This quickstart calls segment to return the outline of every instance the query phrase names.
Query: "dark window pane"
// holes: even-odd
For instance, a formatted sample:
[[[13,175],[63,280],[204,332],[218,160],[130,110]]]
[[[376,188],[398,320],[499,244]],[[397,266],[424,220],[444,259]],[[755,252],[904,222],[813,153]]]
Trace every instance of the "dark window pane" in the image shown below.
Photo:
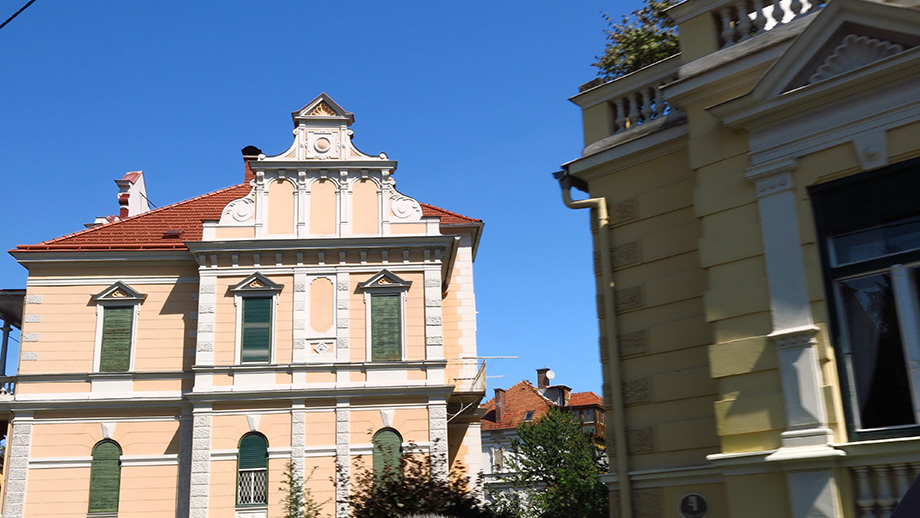
[[[241,363],[259,362],[266,363],[270,360],[272,298],[244,298],[243,303],[243,316],[241,348]]]
[[[401,320],[400,316],[401,294],[375,294],[371,296],[371,343],[372,361],[396,361],[401,360]]]
[[[902,343],[890,275],[886,274],[876,274],[837,282],[844,311],[849,349],[848,359],[855,385],[856,398],[862,428],[866,429],[915,423]]]
[[[373,441],[373,469],[377,477],[398,475],[399,463],[401,452],[401,446],[402,440],[399,434],[393,430],[388,429],[384,429],[375,434]]]
[[[920,249],[920,218],[911,218],[885,225],[833,237],[833,245],[835,264],[839,265],[858,262],[916,249]]]
[[[133,323],[134,307],[105,307],[104,310],[100,358],[100,372],[128,372],[130,364],[130,348]]]

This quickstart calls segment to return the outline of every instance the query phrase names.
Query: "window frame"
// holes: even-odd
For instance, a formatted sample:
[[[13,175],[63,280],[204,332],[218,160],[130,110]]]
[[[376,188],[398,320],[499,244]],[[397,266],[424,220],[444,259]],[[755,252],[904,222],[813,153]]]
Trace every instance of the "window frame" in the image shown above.
[[[87,517],[117,516],[119,505],[120,507],[121,469],[122,465],[121,458],[124,454],[123,450],[118,442],[107,438],[97,442],[93,447],[91,455],[92,459],[91,463],[90,482],[87,512]],[[99,510],[93,511],[93,497],[94,493],[93,478],[93,470],[100,469],[96,463],[97,460],[95,454],[99,446],[105,444],[112,444],[118,449],[117,476],[117,484],[118,490],[115,495],[114,510]],[[96,485],[97,495],[100,489]]]
[[[269,365],[275,363],[276,355],[276,344],[277,310],[280,300],[280,293],[285,285],[275,283],[257,271],[229,289],[234,294],[235,318],[235,353],[234,360],[236,365]],[[246,299],[270,299],[270,322],[269,331],[270,335],[268,347],[269,351],[269,357],[267,361],[242,361],[243,345],[243,325],[244,307]]]
[[[269,446],[269,442],[266,436],[259,432],[248,432],[242,435],[238,443],[237,452],[236,480],[235,491],[236,498],[235,503],[236,507],[249,509],[258,508],[267,508],[269,497],[269,456],[268,452]],[[252,471],[264,469],[265,475],[264,486],[265,502],[241,503],[240,494],[241,494],[240,487],[241,474],[244,469],[248,471]],[[265,457],[265,468],[240,468],[242,454],[243,442],[246,438],[251,436],[258,436],[264,441],[266,454]]]
[[[96,322],[93,359],[93,372],[103,374],[120,374],[133,372],[135,368],[135,359],[137,335],[137,325],[141,306],[147,295],[138,292],[123,282],[118,281],[90,298],[96,307]],[[108,308],[131,308],[131,328],[128,346],[129,353],[128,368],[123,371],[102,371],[102,345],[103,347],[105,313]]]
[[[357,286],[364,292],[365,311],[366,361],[376,363],[389,363],[399,361],[405,361],[407,357],[406,334],[406,303],[411,281],[405,281],[387,270],[383,270]],[[373,301],[374,295],[392,295],[396,293],[399,297],[400,358],[396,360],[374,360],[373,355]]]
[[[891,166],[809,187],[821,263],[831,340],[835,353],[846,427],[850,441],[858,441],[920,435],[920,369],[911,369],[910,362],[920,358],[920,264],[920,249],[908,250],[857,261],[837,264],[834,238],[854,232],[885,227],[920,215],[920,211],[915,202],[891,200],[889,196],[914,190],[904,187],[909,182],[918,183],[918,179],[907,179],[920,173],[920,159],[913,159]],[[869,276],[875,274],[887,274],[891,276],[892,293],[897,317],[906,376],[915,423],[863,429],[860,425],[860,410],[851,363],[852,347],[849,340],[844,304],[838,286],[841,281]],[[838,219],[837,211],[845,210],[850,213]],[[855,219],[854,214],[867,214]]]

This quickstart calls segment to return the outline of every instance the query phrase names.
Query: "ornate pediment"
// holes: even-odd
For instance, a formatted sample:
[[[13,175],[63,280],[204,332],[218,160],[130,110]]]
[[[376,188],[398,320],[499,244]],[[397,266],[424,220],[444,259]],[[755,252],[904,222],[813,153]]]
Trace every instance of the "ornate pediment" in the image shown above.
[[[904,47],[900,44],[887,41],[863,35],[849,34],[843,38],[842,42],[836,47],[832,53],[817,69],[810,77],[807,83],[812,84],[873,63],[903,51]]]
[[[388,270],[382,270],[366,281],[358,285],[360,289],[366,290],[383,289],[408,289],[411,285],[411,281],[406,281],[400,278]]]
[[[241,294],[250,293],[257,293],[272,294],[280,292],[283,288],[283,284],[279,284],[275,283],[259,272],[256,272],[234,286],[230,287],[230,291]]]
[[[121,281],[118,281],[92,297],[93,302],[122,302],[131,303],[143,301],[147,295],[138,292]]]
[[[299,110],[292,112],[292,117],[294,121],[295,127],[301,122],[312,121],[335,121],[337,124],[343,121],[350,125],[354,122],[354,117],[352,113],[346,111],[327,95],[322,93]]]

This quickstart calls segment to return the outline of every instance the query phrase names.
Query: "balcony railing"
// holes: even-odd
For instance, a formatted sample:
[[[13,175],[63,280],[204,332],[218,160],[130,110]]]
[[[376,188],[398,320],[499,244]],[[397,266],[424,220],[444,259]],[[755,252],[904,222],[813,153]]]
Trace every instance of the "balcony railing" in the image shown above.
[[[810,12],[816,11],[825,5],[825,0],[758,0],[733,0],[716,7],[711,11],[716,20],[719,33],[718,37],[722,48],[726,48],[740,42],[751,38],[779,26],[790,22]]]
[[[888,518],[910,486],[920,472],[920,462],[901,463],[854,467],[850,468],[854,478],[854,484],[856,492],[856,506],[858,518]]]

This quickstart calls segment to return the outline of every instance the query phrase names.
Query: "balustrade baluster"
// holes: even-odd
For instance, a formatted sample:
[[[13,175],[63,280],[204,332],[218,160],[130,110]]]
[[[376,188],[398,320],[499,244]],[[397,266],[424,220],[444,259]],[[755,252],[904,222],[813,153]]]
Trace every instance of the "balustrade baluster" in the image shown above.
[[[772,16],[775,22],[775,26],[782,25],[785,12],[781,5],[780,0],[773,0],[773,5]]]
[[[904,495],[910,486],[911,482],[908,473],[908,466],[904,464],[893,465],[894,483],[894,495],[898,503]]]
[[[751,34],[751,24],[747,7],[747,0],[741,0],[735,4],[738,15],[738,20],[737,29],[739,36],[738,41],[744,41],[750,38]]]
[[[789,7],[793,15],[793,19],[798,18],[802,12],[803,5],[800,0],[791,0]]]
[[[652,117],[651,95],[650,88],[643,88],[641,92],[642,98],[642,106],[641,111],[643,118],[643,122],[648,122]]]
[[[852,469],[856,473],[859,490],[857,501],[857,505],[860,511],[860,518],[879,518],[875,513],[875,498],[872,492],[872,488],[869,471],[869,467],[858,467]]]
[[[724,42],[722,48],[728,47],[735,43],[735,32],[732,23],[732,16],[730,6],[726,6],[721,9],[720,14],[721,14],[722,28],[721,36]]]
[[[755,14],[755,18],[751,21],[754,28],[755,35],[763,32],[764,28],[766,24],[766,18],[764,14],[764,9],[762,0],[753,0],[753,5]]]
[[[896,500],[892,492],[891,482],[889,472],[889,466],[874,466],[873,470],[876,476],[879,490],[877,498],[877,502],[880,507],[880,512],[881,516],[887,518],[893,509]]]
[[[658,85],[653,86],[653,91],[656,117],[664,117],[666,109],[666,104],[663,99],[661,93],[661,86],[669,81],[665,81]]]
[[[638,121],[639,113],[637,103],[637,97],[638,93],[635,92],[627,96],[629,100],[629,104],[628,123],[630,128],[636,125]]]
[[[616,124],[616,129],[615,134],[624,131],[626,128],[626,117],[625,98],[620,98],[616,100],[617,113]]]

